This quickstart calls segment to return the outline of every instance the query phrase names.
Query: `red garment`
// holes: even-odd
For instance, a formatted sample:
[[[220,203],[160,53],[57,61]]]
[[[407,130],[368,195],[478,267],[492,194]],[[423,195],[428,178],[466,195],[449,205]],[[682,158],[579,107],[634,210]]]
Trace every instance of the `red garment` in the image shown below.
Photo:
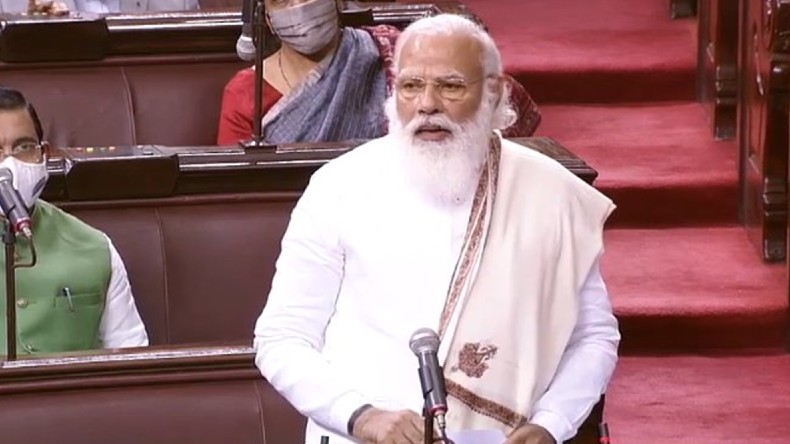
[[[249,140],[252,132],[252,123],[254,107],[254,72],[251,67],[238,72],[225,87],[222,102],[217,141],[218,145],[236,145],[240,141]],[[394,49],[396,40],[400,32],[397,28],[389,25],[380,25],[371,27],[363,27],[371,36],[376,44],[382,59],[382,63],[386,74],[388,89],[390,89],[394,75],[393,62]],[[281,93],[264,81],[265,85],[262,109],[264,115],[275,103],[283,97]]]
[[[218,135],[218,145],[234,145],[251,138],[254,106],[254,72],[251,67],[238,72],[225,87],[223,96]],[[517,121],[503,132],[504,137],[527,137],[532,135],[540,124],[541,114],[539,109],[523,86],[506,73],[505,78],[511,89],[511,104],[517,114]],[[378,48],[386,74],[388,93],[392,93],[392,86],[394,79],[394,49],[396,40],[400,32],[397,28],[389,25],[380,25],[372,27],[363,27],[372,37]],[[283,95],[264,80],[263,115],[267,112]]]
[[[255,73],[253,68],[246,68],[236,73],[224,89],[217,140],[217,145],[235,145],[242,141],[250,140],[253,131],[252,118],[254,111],[254,94],[250,93],[255,89]],[[284,96],[264,80],[262,111],[264,115],[273,105]]]

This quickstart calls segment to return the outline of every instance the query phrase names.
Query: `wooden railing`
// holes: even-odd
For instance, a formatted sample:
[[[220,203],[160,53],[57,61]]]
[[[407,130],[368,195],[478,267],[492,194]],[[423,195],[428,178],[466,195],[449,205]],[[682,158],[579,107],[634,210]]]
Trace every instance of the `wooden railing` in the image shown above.
[[[734,138],[736,134],[737,90],[738,7],[738,0],[700,0],[698,19],[698,55],[697,59],[698,75],[698,99],[705,104],[714,136],[719,139],[727,139]]]
[[[698,96],[708,111],[713,135],[720,139],[735,138],[739,152],[739,215],[761,256],[768,261],[782,261],[786,256],[787,191],[788,181],[788,78],[790,74],[788,51],[790,36],[790,0],[699,0]]]
[[[777,261],[785,259],[786,249],[788,150],[788,85],[790,73],[788,50],[790,43],[790,0],[742,0],[740,8],[739,45],[739,81],[740,91],[738,129],[738,143],[740,154],[740,209],[751,238],[766,260]]]

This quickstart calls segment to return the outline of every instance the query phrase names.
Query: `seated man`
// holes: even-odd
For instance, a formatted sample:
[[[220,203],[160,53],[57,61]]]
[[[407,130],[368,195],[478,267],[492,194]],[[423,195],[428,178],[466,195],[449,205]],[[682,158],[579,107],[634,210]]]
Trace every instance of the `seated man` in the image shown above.
[[[268,24],[281,43],[280,48],[264,61],[263,138],[270,143],[336,141],[379,137],[386,133],[387,125],[382,105],[392,86],[392,59],[395,42],[400,32],[397,28],[386,25],[359,28],[339,27],[340,0],[265,0]],[[234,145],[250,139],[253,130],[254,98],[254,69],[248,68],[237,73],[225,87],[221,109],[217,143],[221,145]],[[505,135],[511,137],[532,135],[540,120],[537,107],[520,84],[510,77],[508,84],[514,90],[513,102],[520,116]]]
[[[42,127],[34,108],[18,90],[0,87],[0,146],[3,152],[0,167],[10,170],[13,175],[13,184],[30,210],[37,263],[33,268],[17,268],[17,301],[18,349],[20,354],[50,353],[101,348],[148,346],[147,333],[136,308],[124,265],[116,250],[106,235],[39,198],[48,177],[46,162],[50,148],[43,140]],[[29,262],[31,252],[28,240],[16,241],[16,251],[20,263]],[[0,324],[0,346],[4,355],[6,348],[6,319],[3,315]],[[5,307],[6,288],[0,284],[0,306]]]
[[[35,12],[43,14],[56,15],[62,15],[67,14],[71,11],[78,12],[86,12],[102,14],[115,13],[133,13],[165,11],[198,10],[199,6],[198,0],[37,0]],[[0,0],[0,13],[30,13],[29,0]]]
[[[448,396],[447,429],[494,429],[506,435],[508,444],[550,444],[571,438],[602,395],[615,368],[620,335],[598,264],[603,251],[603,225],[614,207],[612,202],[552,159],[504,139],[496,132],[511,122],[499,51],[490,36],[473,22],[452,14],[417,20],[402,33],[395,52],[396,92],[387,102],[390,135],[364,144],[316,171],[295,209],[284,237],[270,296],[255,328],[256,363],[264,377],[308,419],[306,443],[318,442],[321,435],[331,435],[330,443],[423,443],[423,421],[418,413],[424,403],[415,358],[408,345],[412,333],[421,328],[434,329],[442,340],[437,354],[443,366]]]

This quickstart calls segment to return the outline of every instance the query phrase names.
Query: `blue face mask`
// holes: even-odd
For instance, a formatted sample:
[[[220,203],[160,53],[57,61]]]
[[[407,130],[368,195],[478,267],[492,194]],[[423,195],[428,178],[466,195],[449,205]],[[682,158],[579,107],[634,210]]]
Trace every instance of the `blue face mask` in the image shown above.
[[[311,0],[311,1],[292,7],[268,12],[269,21],[273,31],[282,42],[301,54],[310,55],[319,52],[329,44],[339,31],[337,6],[334,0]]]

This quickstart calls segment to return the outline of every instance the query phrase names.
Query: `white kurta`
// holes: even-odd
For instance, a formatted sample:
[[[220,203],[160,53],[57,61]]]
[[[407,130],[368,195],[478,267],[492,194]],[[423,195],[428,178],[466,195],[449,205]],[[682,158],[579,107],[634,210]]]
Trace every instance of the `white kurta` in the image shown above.
[[[256,362],[262,373],[295,407],[309,418],[305,443],[318,443],[321,435],[329,435],[331,444],[352,443],[343,437],[350,414],[365,402],[384,409],[409,409],[420,412],[422,401],[416,359],[407,345],[413,331],[425,327],[437,330],[447,291],[465,234],[471,201],[458,206],[439,207],[427,199],[407,182],[402,163],[390,136],[364,144],[317,171],[295,209],[285,236],[270,297],[255,327]],[[579,322],[550,390],[536,403],[531,420],[547,428],[559,442],[571,437],[605,389],[615,365],[619,332],[597,264],[591,270],[580,299]],[[442,344],[439,359],[445,360],[448,344]]]
[[[111,257],[111,277],[108,287],[105,306],[99,327],[99,338],[104,348],[119,348],[147,346],[149,343],[146,330],[136,307],[125,267],[120,256],[112,243],[108,238]]]

